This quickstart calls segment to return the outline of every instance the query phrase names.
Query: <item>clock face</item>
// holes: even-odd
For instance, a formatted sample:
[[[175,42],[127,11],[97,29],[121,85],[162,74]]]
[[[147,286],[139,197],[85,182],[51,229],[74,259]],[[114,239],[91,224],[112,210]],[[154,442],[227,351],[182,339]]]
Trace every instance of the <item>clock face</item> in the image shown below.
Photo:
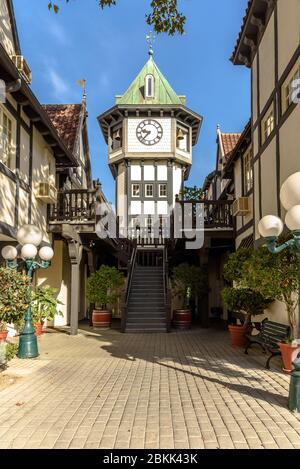
[[[163,135],[163,130],[161,124],[154,120],[144,120],[138,125],[136,133],[137,135],[138,140],[143,144],[148,146],[157,144],[161,139]]]

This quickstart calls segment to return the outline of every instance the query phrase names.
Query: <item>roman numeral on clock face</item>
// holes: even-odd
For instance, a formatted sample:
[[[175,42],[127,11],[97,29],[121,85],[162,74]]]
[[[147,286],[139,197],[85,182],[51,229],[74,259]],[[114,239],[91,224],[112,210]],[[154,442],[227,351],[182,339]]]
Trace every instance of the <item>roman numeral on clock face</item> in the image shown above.
[[[154,120],[143,120],[138,126],[136,132],[137,137],[140,142],[145,145],[150,146],[157,144],[162,138],[163,134],[163,130],[162,127],[160,123]]]

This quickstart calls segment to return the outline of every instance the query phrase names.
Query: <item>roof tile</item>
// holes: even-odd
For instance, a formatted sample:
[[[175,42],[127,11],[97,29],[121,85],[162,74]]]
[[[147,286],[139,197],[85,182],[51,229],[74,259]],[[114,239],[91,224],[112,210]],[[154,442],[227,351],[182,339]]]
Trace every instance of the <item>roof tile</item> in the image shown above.
[[[82,104],[66,104],[64,105],[43,105],[43,107],[47,113],[52,122],[60,137],[64,142],[69,150],[73,151],[75,144],[79,125],[80,121],[80,116],[82,108]]]
[[[241,133],[220,133],[224,152],[224,156],[226,160],[227,160],[236,146],[241,136]]]

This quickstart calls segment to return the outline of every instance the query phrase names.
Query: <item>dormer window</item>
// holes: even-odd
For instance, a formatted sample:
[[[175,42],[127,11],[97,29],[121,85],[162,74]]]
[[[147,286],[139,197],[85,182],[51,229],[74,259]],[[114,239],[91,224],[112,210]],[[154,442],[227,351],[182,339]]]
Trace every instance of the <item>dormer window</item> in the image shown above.
[[[154,77],[154,76],[150,74],[146,76],[145,81],[145,97],[148,98],[152,98],[155,96]]]

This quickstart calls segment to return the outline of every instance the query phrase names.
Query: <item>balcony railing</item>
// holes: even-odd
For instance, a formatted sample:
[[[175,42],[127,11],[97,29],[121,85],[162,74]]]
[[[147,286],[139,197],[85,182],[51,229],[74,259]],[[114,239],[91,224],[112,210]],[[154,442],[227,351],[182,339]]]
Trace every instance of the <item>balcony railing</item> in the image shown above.
[[[182,232],[189,229],[203,229],[207,230],[222,229],[231,230],[234,226],[234,218],[232,212],[232,201],[197,200],[189,201],[181,201],[177,199],[174,210],[170,218],[169,226],[161,226],[150,228],[128,229],[128,234],[119,232],[122,238],[136,239],[138,244],[147,245],[159,244],[160,245],[165,244],[165,240],[175,237],[177,232]],[[97,206],[101,201],[100,192],[97,189],[93,190],[76,190],[58,191],[57,204],[51,205],[50,212],[49,221],[53,223],[66,223],[71,222],[80,224],[89,223],[87,224],[96,223],[97,217]],[[118,238],[119,228],[117,225],[116,236]],[[108,212],[111,211],[111,207],[107,205]]]
[[[50,206],[49,222],[76,222],[80,223],[89,222],[94,222],[96,219],[96,202],[97,190],[74,190],[59,191],[56,204]]]
[[[233,229],[234,224],[233,209],[232,211],[233,201],[224,200],[213,201],[215,200],[203,200],[181,201],[178,199],[176,201],[175,216],[175,220],[177,216],[177,226],[183,229],[189,226],[194,229],[197,228],[204,223],[204,230],[221,229]]]

